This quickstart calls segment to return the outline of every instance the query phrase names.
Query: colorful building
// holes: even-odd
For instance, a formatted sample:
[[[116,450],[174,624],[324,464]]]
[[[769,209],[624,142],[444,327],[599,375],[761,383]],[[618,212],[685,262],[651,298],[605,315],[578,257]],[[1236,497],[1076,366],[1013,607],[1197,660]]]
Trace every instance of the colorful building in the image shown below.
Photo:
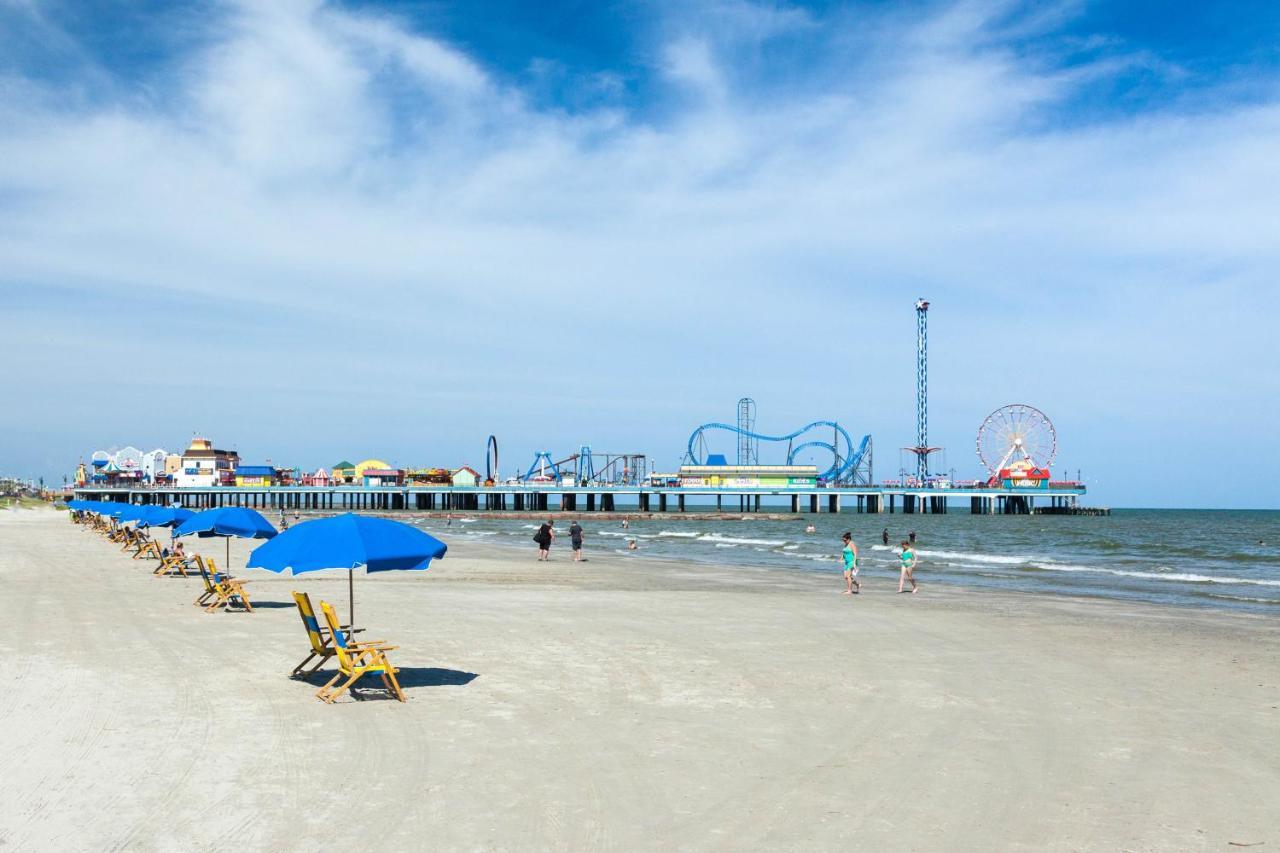
[[[367,470],[376,469],[382,471],[391,470],[392,466],[389,463],[379,459],[371,458],[362,461],[354,466],[354,482],[363,482]]]
[[[181,488],[196,487],[209,487],[234,483],[234,473],[240,460],[236,451],[216,450],[208,439],[196,437],[182,455],[181,467],[174,477],[174,485]]]
[[[142,473],[144,481],[155,483],[165,479],[165,463],[168,455],[165,450],[158,448],[142,454]]]
[[[1002,486],[1006,488],[1024,488],[1047,489],[1050,481],[1050,470],[1046,467],[1036,467],[1025,461],[1018,461],[1011,464],[1008,468],[1002,469],[998,472],[998,478]]]
[[[404,481],[404,472],[397,469],[368,467],[363,470],[362,481],[364,486],[395,486],[402,485]]]
[[[304,475],[302,479],[303,485],[325,487],[329,486],[331,482],[331,478],[329,473],[325,468],[321,467],[315,473],[308,475]]]
[[[354,484],[356,476],[355,466],[348,461],[344,460],[332,466],[331,481],[333,485],[349,485]]]
[[[481,474],[468,466],[464,466],[453,471],[451,475],[451,485],[458,487],[476,487],[479,483]]]
[[[240,487],[266,487],[274,485],[278,479],[276,469],[271,466],[238,466],[235,471],[235,486]]]
[[[818,472],[816,466],[804,465],[682,465],[678,474],[681,487],[712,488],[787,488],[816,487]]]

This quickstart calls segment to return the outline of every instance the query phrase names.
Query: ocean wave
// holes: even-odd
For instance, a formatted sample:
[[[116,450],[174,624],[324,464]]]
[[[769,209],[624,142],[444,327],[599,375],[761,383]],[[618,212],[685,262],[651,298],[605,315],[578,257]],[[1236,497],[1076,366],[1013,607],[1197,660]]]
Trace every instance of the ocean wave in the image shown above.
[[[656,536],[675,538],[698,538],[704,534],[696,532],[680,531],[668,531],[664,530],[659,532]]]
[[[970,562],[1000,565],[1017,565],[1035,563],[1046,559],[1031,556],[1001,555],[946,551],[942,550],[937,551],[922,549],[916,549],[915,553],[920,557],[945,559],[950,560],[964,560]],[[883,546],[872,546],[877,550],[899,550],[892,548],[887,549]]]
[[[715,548],[734,548],[738,547],[738,543],[730,543],[720,542],[715,544]]]
[[[1044,570],[1051,571],[1108,574],[1115,576],[1192,583],[1204,583],[1242,585],[1253,585],[1280,588],[1280,580],[1245,578],[1230,576],[1211,576],[1194,573],[1180,572],[1160,572],[1112,569],[1093,566],[1077,565],[1046,561],[1034,567]]]
[[[786,544],[786,540],[769,540],[729,537],[714,533],[708,533],[698,537],[699,541],[706,541],[718,543],[724,543],[750,545],[779,546]]]

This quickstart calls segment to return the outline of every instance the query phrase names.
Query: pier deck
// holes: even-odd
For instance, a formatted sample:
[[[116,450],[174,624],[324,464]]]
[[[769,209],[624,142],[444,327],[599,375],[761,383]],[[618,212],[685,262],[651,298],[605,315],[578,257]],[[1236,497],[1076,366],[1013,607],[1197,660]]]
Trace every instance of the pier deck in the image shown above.
[[[1084,486],[1040,488],[971,487],[959,488],[921,488],[892,486],[768,488],[657,487],[638,485],[596,486],[502,484],[488,487],[416,486],[301,486],[170,488],[111,488],[88,486],[74,489],[77,499],[112,500],[138,504],[175,504],[195,509],[242,505],[262,509],[412,511],[536,511],[664,513],[669,511],[684,512],[688,506],[714,506],[721,511],[758,512],[764,507],[797,513],[839,512],[876,513],[946,513],[952,504],[967,501],[972,514],[1070,514],[1086,491]]]

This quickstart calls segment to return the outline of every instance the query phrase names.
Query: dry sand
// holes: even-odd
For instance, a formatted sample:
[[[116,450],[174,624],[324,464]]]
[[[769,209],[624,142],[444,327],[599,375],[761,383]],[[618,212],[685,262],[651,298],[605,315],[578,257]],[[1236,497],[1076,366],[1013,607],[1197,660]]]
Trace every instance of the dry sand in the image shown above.
[[[6,665],[0,704],[0,846],[8,850],[878,850],[1230,850],[1230,842],[1280,848],[1280,627],[1268,617],[953,589],[927,583],[920,596],[896,595],[892,583],[873,579],[862,596],[839,596],[840,579],[607,558],[574,566],[563,549],[549,565],[528,555],[459,544],[431,572],[357,577],[357,621],[395,644],[409,703],[389,702],[379,690],[328,707],[312,697],[314,687],[285,677],[307,646],[288,592],[296,587],[346,607],[345,573],[322,573],[296,579],[245,570],[258,612],[205,614],[191,605],[200,580],[162,579],[59,512],[27,510],[0,513],[0,645]],[[233,565],[243,565],[250,545],[232,542]],[[202,541],[196,549],[221,558],[223,543]]]

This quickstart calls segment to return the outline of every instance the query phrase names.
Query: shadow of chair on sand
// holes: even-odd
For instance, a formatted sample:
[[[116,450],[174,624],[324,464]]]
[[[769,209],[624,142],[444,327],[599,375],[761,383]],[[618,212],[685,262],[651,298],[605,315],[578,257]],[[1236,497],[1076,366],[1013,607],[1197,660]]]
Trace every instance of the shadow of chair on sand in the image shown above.
[[[416,688],[454,686],[464,686],[480,676],[475,673],[444,668],[426,667],[400,667],[397,673],[396,678],[402,689],[408,691]],[[376,677],[367,676],[358,681],[350,693],[354,699],[359,700],[385,694],[383,686]],[[332,678],[335,672],[332,668],[326,668],[297,679],[319,686]],[[369,695],[360,696],[361,692]]]

